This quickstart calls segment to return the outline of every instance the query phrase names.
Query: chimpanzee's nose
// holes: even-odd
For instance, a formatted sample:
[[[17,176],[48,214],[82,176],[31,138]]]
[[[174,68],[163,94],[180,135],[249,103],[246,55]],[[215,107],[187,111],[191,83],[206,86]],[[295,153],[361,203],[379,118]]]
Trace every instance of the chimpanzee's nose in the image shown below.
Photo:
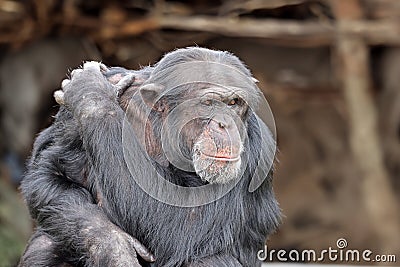
[[[229,126],[224,122],[218,120],[212,119],[211,119],[209,123],[209,127],[213,129],[214,130],[220,131],[224,130]]]

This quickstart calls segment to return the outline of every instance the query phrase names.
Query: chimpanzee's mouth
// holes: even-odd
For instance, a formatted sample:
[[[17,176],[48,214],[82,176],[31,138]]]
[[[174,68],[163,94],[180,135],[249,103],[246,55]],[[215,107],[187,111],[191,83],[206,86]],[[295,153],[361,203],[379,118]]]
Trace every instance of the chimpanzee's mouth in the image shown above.
[[[240,160],[240,155],[239,155],[235,157],[232,155],[224,155],[220,154],[210,155],[203,152],[199,150],[195,152],[202,154],[200,155],[202,155],[206,158],[218,161],[224,161],[235,162],[239,160]]]

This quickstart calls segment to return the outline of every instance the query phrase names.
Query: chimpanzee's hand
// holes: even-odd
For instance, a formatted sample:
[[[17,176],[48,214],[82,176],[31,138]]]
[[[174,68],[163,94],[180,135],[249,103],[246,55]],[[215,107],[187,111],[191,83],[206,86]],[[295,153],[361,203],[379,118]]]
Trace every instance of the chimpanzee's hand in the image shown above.
[[[62,90],[59,90],[54,93],[55,98],[58,103],[65,106],[80,117],[87,117],[96,114],[101,116],[104,112],[108,112],[107,106],[111,103],[117,103],[117,96],[134,81],[134,74],[129,74],[125,76],[115,85],[111,84],[102,74],[108,70],[106,66],[98,62],[85,62],[82,69],[76,69],[71,72],[71,79],[67,79],[62,82]]]
[[[149,262],[154,262],[155,260],[154,256],[136,239],[132,237],[118,228],[112,229],[108,228],[98,235],[89,241],[89,258],[90,266],[101,266],[124,267],[140,267],[137,257],[137,254],[145,260]]]

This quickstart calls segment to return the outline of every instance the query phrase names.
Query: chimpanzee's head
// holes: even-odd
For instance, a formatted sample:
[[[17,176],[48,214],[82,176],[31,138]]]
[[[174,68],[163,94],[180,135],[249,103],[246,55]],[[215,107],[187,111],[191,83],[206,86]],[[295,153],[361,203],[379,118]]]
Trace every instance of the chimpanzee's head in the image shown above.
[[[160,161],[166,162],[184,170],[193,171],[205,182],[222,184],[233,180],[239,176],[243,160],[244,145],[247,134],[247,125],[248,119],[258,101],[259,91],[249,71],[238,58],[226,52],[216,51],[200,48],[189,48],[177,50],[168,54],[156,65],[149,78],[139,89],[142,99],[150,110],[146,127],[146,146],[150,153]]]

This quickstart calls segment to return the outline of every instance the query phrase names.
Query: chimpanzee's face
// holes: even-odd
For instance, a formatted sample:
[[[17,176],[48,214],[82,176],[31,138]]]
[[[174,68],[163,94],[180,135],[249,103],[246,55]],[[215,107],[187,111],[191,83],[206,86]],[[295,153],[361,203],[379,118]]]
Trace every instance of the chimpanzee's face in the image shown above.
[[[242,155],[246,133],[246,117],[249,109],[245,100],[232,89],[212,86],[208,86],[203,88],[196,88],[196,90],[180,90],[186,93],[176,96],[170,96],[160,100],[165,103],[161,111],[167,113],[163,115],[163,130],[170,142],[175,142],[184,159],[191,161],[192,166],[194,170],[203,181],[211,183],[226,183],[238,177],[242,161]],[[176,154],[172,155],[175,159]]]
[[[155,84],[149,84],[142,87],[140,91],[143,100],[161,120],[155,122],[147,119],[147,125],[154,130],[145,130],[144,146],[150,157],[165,166],[171,164],[186,171],[195,171],[204,182],[224,184],[239,177],[243,158],[244,142],[247,135],[247,119],[249,115],[248,92],[245,88],[234,88],[204,83],[194,84],[178,87],[171,92]],[[122,80],[117,69],[117,74],[108,78],[112,82]]]

